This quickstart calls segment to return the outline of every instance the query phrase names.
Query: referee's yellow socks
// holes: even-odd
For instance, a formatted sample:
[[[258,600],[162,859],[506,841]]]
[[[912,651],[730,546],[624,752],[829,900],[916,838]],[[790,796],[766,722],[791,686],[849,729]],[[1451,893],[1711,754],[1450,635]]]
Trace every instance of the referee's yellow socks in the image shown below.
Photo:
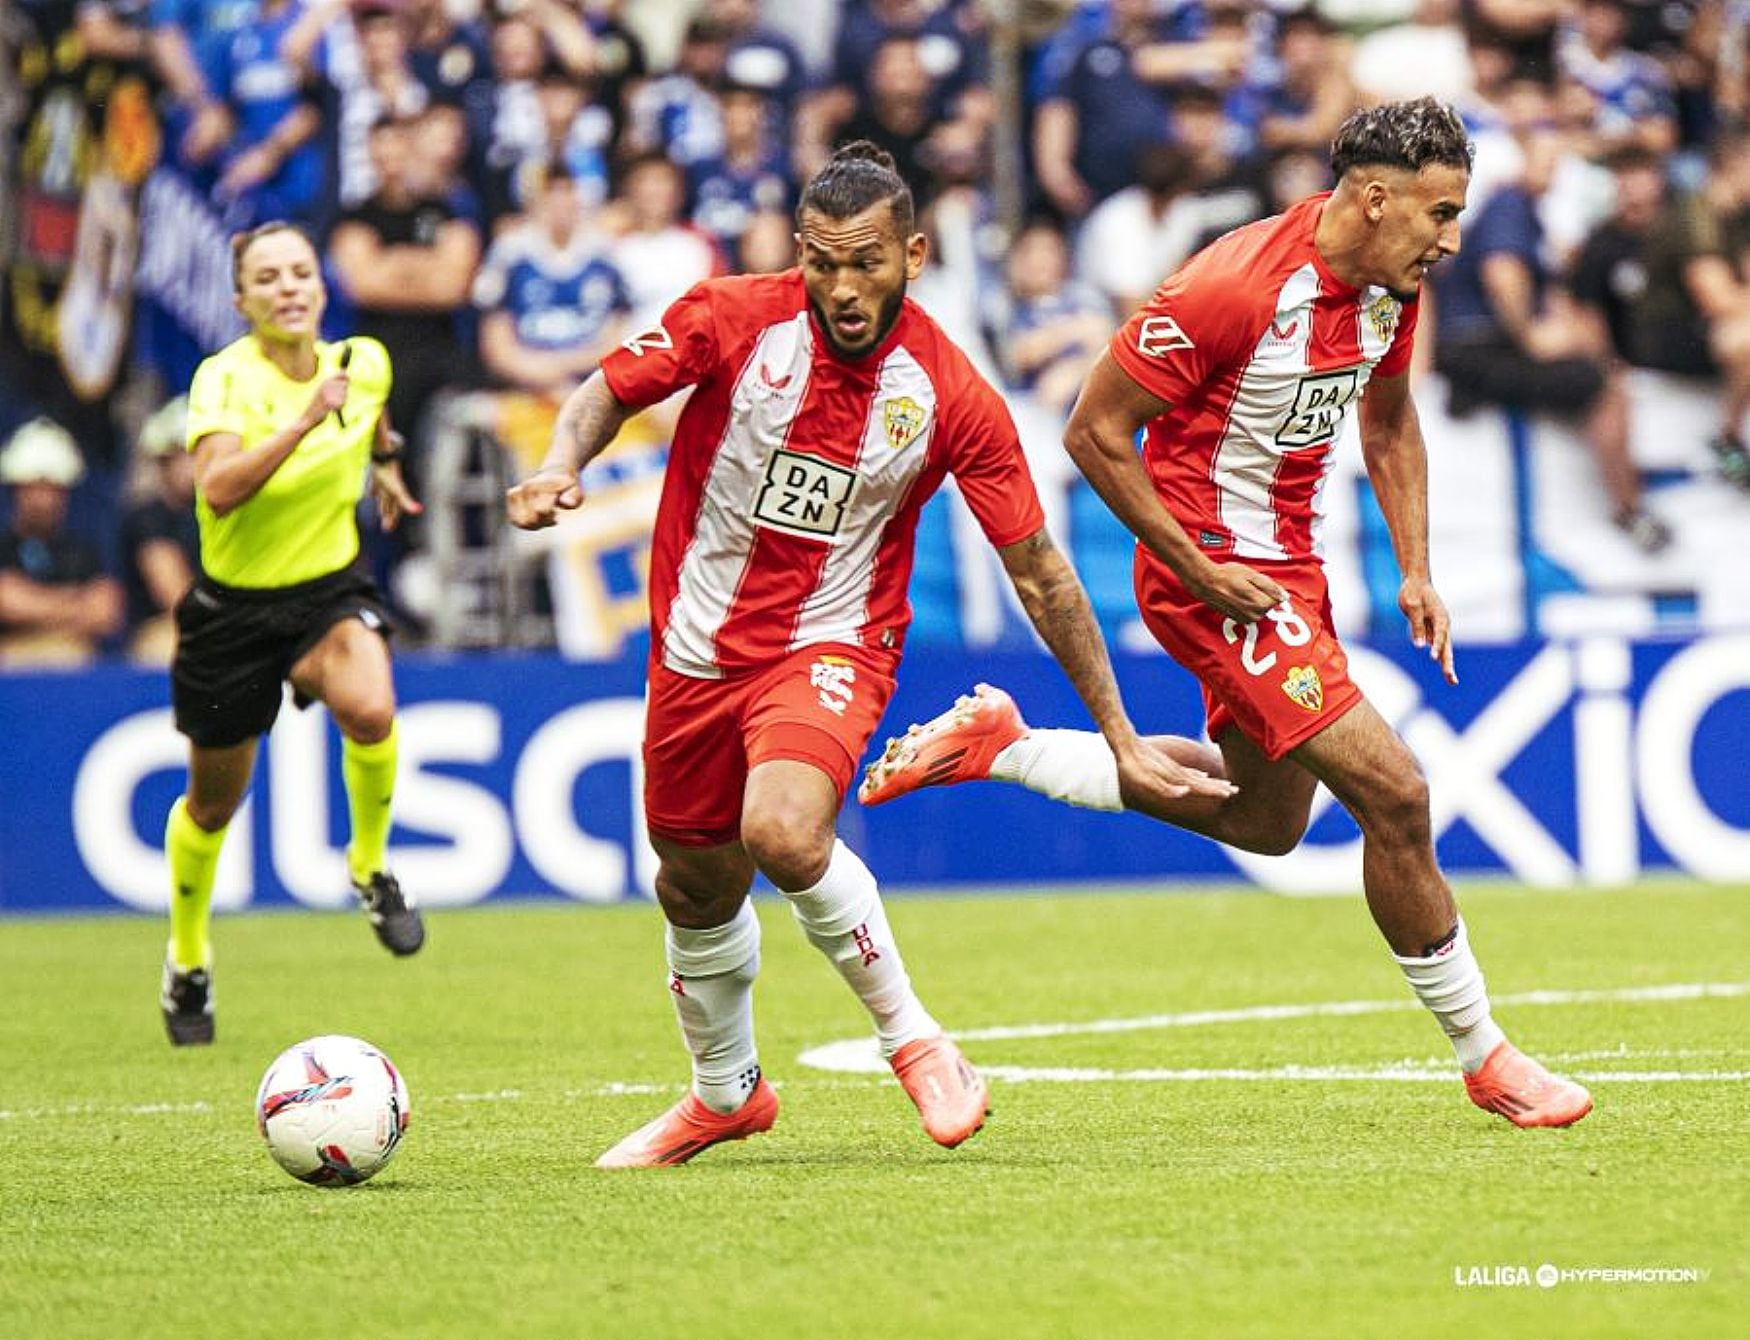
[[[351,835],[347,856],[353,881],[364,884],[372,873],[385,868],[387,842],[392,820],[392,805],[398,758],[398,723],[392,722],[389,734],[381,741],[365,745],[343,737],[342,772],[349,805]]]
[[[187,813],[185,797],[178,797],[170,812],[166,828],[165,849],[172,881],[170,904],[171,952],[178,969],[191,969],[211,963],[210,907],[217,866],[226,828],[209,833],[193,821]]]

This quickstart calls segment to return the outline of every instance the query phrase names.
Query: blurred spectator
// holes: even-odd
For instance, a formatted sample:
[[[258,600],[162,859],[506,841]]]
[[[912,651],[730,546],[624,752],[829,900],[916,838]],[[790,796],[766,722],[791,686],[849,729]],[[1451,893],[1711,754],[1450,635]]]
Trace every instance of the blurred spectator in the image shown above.
[[[596,369],[603,355],[620,341],[631,304],[623,277],[609,259],[605,240],[588,225],[583,195],[566,165],[557,160],[543,172],[526,220],[495,239],[473,288],[473,299],[480,312],[480,355],[485,370],[504,384],[559,399]]]
[[[1314,9],[1286,15],[1279,20],[1276,43],[1277,77],[1255,93],[1259,104],[1258,143],[1264,151],[1274,153],[1302,148],[1325,154],[1339,124],[1356,105],[1357,96],[1334,36],[1334,28]]]
[[[692,222],[713,238],[732,267],[739,264],[741,238],[752,218],[765,210],[786,213],[793,207],[795,193],[790,180],[788,156],[772,127],[766,95],[758,88],[730,84],[721,95],[724,141],[722,154],[696,163],[688,170]]]
[[[151,62],[166,90],[166,129],[168,142],[184,167],[209,165],[229,141],[234,130],[214,73],[217,53],[235,31],[253,16],[253,0],[228,5],[210,0],[149,0]]]
[[[995,106],[986,85],[984,52],[975,7],[952,0],[871,0],[844,8],[835,48],[830,82],[806,99],[798,119],[794,141],[798,180],[807,178],[823,166],[833,147],[859,137],[874,138],[850,128],[853,117],[865,123],[877,117],[877,102],[893,98],[892,67],[888,66],[889,88],[878,97],[876,73],[883,49],[893,41],[909,42],[926,85],[931,120],[966,120],[981,130],[991,123]],[[885,147],[891,147],[886,138],[876,138]]]
[[[1503,51],[1512,68],[1533,73],[1546,80],[1550,79],[1556,70],[1556,43],[1558,31],[1573,0],[1465,0],[1468,26],[1473,30],[1473,40]]]
[[[628,145],[635,154],[661,153],[684,169],[721,155],[723,146],[722,112],[716,94],[723,83],[729,45],[728,34],[716,23],[700,18],[688,24],[674,71],[647,81],[633,92],[629,106]]]
[[[1038,184],[1053,206],[1067,218],[1079,218],[1100,201],[1128,186],[1141,149],[1169,138],[1168,104],[1162,90],[1141,74],[1143,53],[1157,46],[1168,31],[1155,22],[1151,0],[1111,0],[1109,35],[1083,48],[1037,110],[1034,126],[1033,151]]]
[[[1107,301],[1109,314],[1122,321],[1147,299],[1157,286],[1195,251],[1212,230],[1197,192],[1196,167],[1184,149],[1165,144],[1146,147],[1138,158],[1135,185],[1118,192],[1099,204],[1087,218],[1076,245],[1077,275]]]
[[[593,59],[590,75],[599,105],[607,109],[613,119],[611,142],[618,144],[625,128],[627,99],[630,89],[647,76],[650,67],[642,40],[621,20],[622,0],[581,0],[583,20],[590,32],[593,48]]]
[[[123,611],[121,588],[103,572],[96,548],[64,530],[70,490],[84,477],[85,467],[72,436],[51,420],[38,418],[17,429],[0,452],[0,483],[11,487],[10,526],[0,537],[0,662],[70,664],[94,655],[99,642],[120,629]]]
[[[762,23],[759,0],[705,0],[703,12],[728,38],[723,77],[728,84],[758,91],[770,99],[769,106],[774,128],[788,125],[800,96],[806,88],[807,76],[802,56],[790,38]]]
[[[391,421],[415,446],[412,474],[417,477],[422,416],[431,398],[448,383],[463,379],[471,362],[458,337],[456,315],[467,306],[481,247],[478,233],[440,196],[415,192],[419,171],[412,162],[414,128],[406,121],[383,120],[371,130],[369,145],[378,186],[369,199],[340,215],[329,240],[329,252],[338,285],[356,312],[356,333],[378,338],[389,352],[394,374],[387,406]]]
[[[1266,214],[1280,213],[1309,196],[1332,188],[1333,184],[1327,155],[1302,147],[1285,150],[1271,156],[1265,174],[1267,189]]]
[[[740,267],[743,274],[778,273],[795,265],[794,219],[790,214],[766,211],[752,216],[740,238]]]
[[[1381,102],[1430,94],[1448,103],[1463,104],[1473,89],[1473,73],[1461,20],[1462,0],[1417,0],[1410,20],[1375,30],[1355,43],[1349,69],[1362,99]]]
[[[413,72],[439,102],[456,105],[472,123],[486,114],[492,95],[491,47],[483,24],[476,17],[461,22],[446,0],[407,0],[406,9],[409,59]]]
[[[1007,319],[995,333],[997,344],[1010,368],[1012,382],[1032,394],[1037,404],[1066,417],[1078,394],[1085,375],[1110,340],[1115,323],[1111,306],[1099,292],[1070,278],[1068,244],[1056,224],[1038,220],[1025,228],[1012,244],[1006,268],[1008,308]]]
[[[552,154],[537,88],[544,73],[550,73],[556,82],[564,82],[564,66],[549,59],[539,29],[529,17],[507,12],[492,25],[490,40],[492,82],[490,99],[470,127],[470,137],[486,181],[492,182],[514,173],[527,162],[544,163]],[[498,191],[488,185],[489,215],[498,218]]]
[[[136,660],[167,665],[175,650],[174,607],[190,587],[199,567],[199,537],[194,505],[194,458],[186,448],[187,398],[178,396],[148,418],[136,438],[134,494],[121,515],[120,529],[130,655]]]
[[[1643,507],[1641,482],[1628,449],[1628,404],[1621,372],[1552,280],[1542,258],[1543,231],[1537,208],[1552,176],[1561,143],[1547,124],[1533,124],[1522,138],[1524,166],[1521,182],[1498,189],[1469,226],[1459,255],[1434,269],[1436,333],[1434,364],[1448,380],[1451,412],[1461,417],[1480,405],[1494,405],[1577,420],[1598,467],[1616,526],[1646,553],[1661,551],[1672,538],[1667,526]]]
[[[413,68],[400,0],[313,0],[281,41],[281,54],[317,86],[321,104],[321,139],[329,177],[322,217],[331,218],[336,210],[350,208],[369,198],[378,187],[370,145],[372,127],[386,119],[409,119],[421,113],[431,100],[430,92]]]
[[[1750,489],[1750,458],[1743,436],[1744,415],[1750,410],[1750,132],[1740,131],[1719,139],[1711,155],[1709,173],[1702,191],[1683,195],[1668,206],[1649,234],[1645,251],[1646,283],[1631,313],[1633,360],[1641,365],[1683,373],[1721,372],[1725,381],[1720,428],[1711,444],[1725,476],[1739,487]]]
[[[1173,142],[1190,157],[1205,230],[1193,250],[1230,229],[1267,214],[1269,191],[1262,161],[1242,148],[1242,137],[1224,115],[1224,98],[1218,90],[1198,85],[1185,85],[1175,92],[1172,105]]]
[[[634,160],[626,169],[619,202],[626,230],[613,244],[612,258],[624,279],[632,301],[631,330],[639,331],[657,324],[666,308],[695,283],[722,271],[721,257],[707,235],[683,221],[685,183],[680,166],[657,153]]]
[[[458,102],[436,99],[411,121],[412,146],[410,187],[416,195],[431,196],[444,200],[457,216],[479,230],[484,226],[484,204],[466,174],[470,145],[466,113]]]
[[[313,220],[322,190],[323,158],[315,139],[320,120],[314,90],[306,88],[301,69],[281,54],[281,45],[302,14],[304,0],[260,0],[259,8],[220,45],[214,61],[215,92],[222,98],[236,131],[222,155],[223,168],[214,193],[221,203],[234,205],[233,225],[242,229],[270,218]]]
[[[834,52],[831,82],[839,101],[838,120],[849,114],[849,105],[865,100],[871,91],[870,76],[878,49],[894,37],[917,38],[925,68],[947,104],[979,89],[986,79],[984,52],[972,6],[950,0],[867,0],[843,5]],[[844,136],[832,136],[829,143],[843,143]]]
[[[1625,363],[1644,366],[1636,348],[1633,314],[1648,285],[1647,242],[1666,205],[1667,187],[1662,156],[1633,144],[1615,150],[1609,159],[1616,190],[1613,212],[1587,237],[1568,275],[1569,288],[1585,314],[1601,323],[1610,348]],[[1671,351],[1666,357],[1683,365],[1668,370],[1701,375],[1714,371],[1706,353],[1705,335],[1695,330],[1693,339],[1670,341],[1668,330],[1656,344]]]
[[[587,205],[594,207],[606,200],[609,185],[608,154],[611,143],[612,119],[604,109],[591,103],[584,84],[555,61],[546,62],[535,85],[536,123],[514,141],[502,140],[491,154],[495,164],[487,179],[487,213],[495,230],[508,217],[528,208],[546,174],[548,163],[561,161]]]
[[[886,39],[874,50],[867,76],[867,90],[853,114],[839,126],[833,138],[835,145],[857,140],[869,140],[892,154],[899,173],[920,200],[927,200],[927,174],[919,158],[922,147],[940,123],[942,112],[937,87],[924,63],[920,39],[909,36],[895,36]]]
[[[1678,143],[1678,127],[1668,78],[1655,60],[1625,46],[1630,17],[1624,0],[1579,0],[1577,18],[1562,30],[1556,50],[1560,73],[1588,94],[1591,129],[1597,140],[1595,152],[1632,144],[1660,152],[1670,152]]]

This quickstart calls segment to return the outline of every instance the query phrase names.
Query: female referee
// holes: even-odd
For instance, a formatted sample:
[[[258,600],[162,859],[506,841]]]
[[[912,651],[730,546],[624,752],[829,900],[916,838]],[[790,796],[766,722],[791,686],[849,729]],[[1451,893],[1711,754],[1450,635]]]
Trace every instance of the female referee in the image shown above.
[[[319,259],[309,239],[293,225],[274,221],[232,238],[234,300],[248,333],[199,365],[190,388],[187,439],[195,464],[201,574],[175,611],[179,642],[172,669],[175,722],[191,742],[188,788],[170,810],[166,833],[171,929],[160,1002],[172,1044],[209,1044],[214,1034],[209,902],[226,827],[248,790],[259,738],[276,719],[286,681],[300,706],[323,701],[343,735],[343,773],[352,828],[347,856],[352,882],[380,941],[396,955],[414,954],[425,940],[422,919],[384,864],[398,751],[386,615],[374,584],[354,566],[361,546],[355,513],[366,477],[386,528],[421,510],[402,480],[398,443],[382,414],[392,374],[384,346],[367,337],[326,344],[316,338],[326,299]]]

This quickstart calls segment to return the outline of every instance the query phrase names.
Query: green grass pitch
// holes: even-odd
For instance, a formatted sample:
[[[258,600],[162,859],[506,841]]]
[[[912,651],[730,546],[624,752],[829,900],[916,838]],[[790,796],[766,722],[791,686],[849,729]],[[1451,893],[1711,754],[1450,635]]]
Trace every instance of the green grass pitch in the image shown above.
[[[218,923],[218,1044],[173,1052],[154,1003],[164,927],[148,918],[12,921],[0,925],[0,1336],[337,1336],[796,1337],[1610,1336],[1711,1337],[1740,1333],[1750,1295],[1750,890],[1671,883],[1602,894],[1475,888],[1462,896],[1501,1021],[1520,1045],[1591,1084],[1598,1108],[1573,1130],[1522,1132],[1469,1106],[1435,1025],[1415,1008],[1357,899],[1287,900],[1252,894],[1090,893],[891,900],[891,914],[926,1002],[993,1071],[994,1120],[959,1152],[934,1148],[891,1079],[804,1064],[808,1049],[865,1033],[859,1008],[773,900],[761,899],[766,961],[757,999],[763,1061],[785,1104],[774,1132],[671,1171],[601,1174],[592,1157],[680,1094],[686,1065],[664,990],[657,912],[526,904],[433,914],[427,951],[407,962],[382,954],[360,916],[264,913]],[[385,1049],[408,1077],[414,1124],[392,1167],[363,1188],[318,1191],[273,1166],[253,1129],[253,1092],[264,1066],[284,1045],[320,1032],[358,1033]],[[1699,1279],[1653,1283],[1570,1276],[1549,1289],[1513,1281],[1546,1263],[1563,1270],[1694,1270]]]

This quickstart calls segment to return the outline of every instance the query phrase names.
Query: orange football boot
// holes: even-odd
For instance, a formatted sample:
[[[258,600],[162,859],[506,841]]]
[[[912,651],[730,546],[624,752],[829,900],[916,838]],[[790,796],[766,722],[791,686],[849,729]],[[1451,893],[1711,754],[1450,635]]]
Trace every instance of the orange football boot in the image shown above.
[[[959,697],[953,707],[921,726],[913,725],[905,735],[890,739],[880,759],[869,766],[857,794],[864,805],[880,804],[925,786],[949,785],[988,777],[991,765],[999,753],[1027,733],[1027,726],[1011,696],[999,688],[980,683],[972,694]]]
[[[891,1068],[918,1110],[923,1128],[934,1141],[948,1149],[958,1146],[982,1128],[990,1108],[986,1082],[950,1039],[945,1036],[915,1040],[901,1047],[890,1059]]]
[[[672,1166],[682,1164],[714,1145],[728,1141],[739,1140],[768,1131],[776,1120],[780,1103],[774,1089],[762,1077],[742,1106],[730,1114],[716,1113],[690,1091],[678,1104],[617,1143],[596,1160],[596,1167],[610,1169]]]
[[[1501,1115],[1518,1127],[1567,1127],[1584,1117],[1594,1106],[1589,1092],[1581,1085],[1551,1074],[1544,1066],[1520,1052],[1510,1042],[1502,1041],[1491,1051],[1480,1070],[1464,1076],[1465,1087],[1472,1101],[1482,1109]]]

